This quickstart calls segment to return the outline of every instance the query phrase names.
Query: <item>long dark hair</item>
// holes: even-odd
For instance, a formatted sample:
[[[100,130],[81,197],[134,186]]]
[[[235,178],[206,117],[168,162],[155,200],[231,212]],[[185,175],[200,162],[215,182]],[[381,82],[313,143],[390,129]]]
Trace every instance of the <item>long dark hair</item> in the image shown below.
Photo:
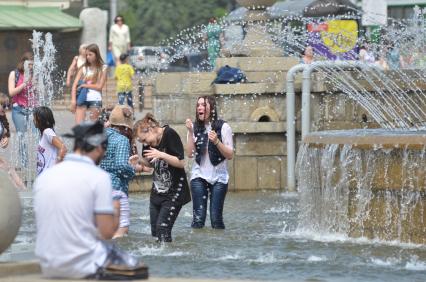
[[[30,60],[32,61],[33,59],[33,54],[30,52],[25,52],[21,57],[16,67],[20,73],[24,73],[24,65],[25,61]]]
[[[51,109],[45,106],[40,106],[36,108],[35,109],[33,115],[36,128],[40,130],[40,135],[42,135],[45,129],[50,128],[54,128],[55,124],[55,120],[52,112]]]
[[[218,118],[217,116],[216,105],[216,101],[214,96],[208,95],[204,95],[206,96],[201,96],[197,98],[196,111],[195,116],[196,114],[196,126],[204,127],[204,121],[200,120],[198,114],[197,110],[198,102],[200,99],[204,99],[204,107],[206,108],[207,101],[209,103],[210,107],[209,119],[212,124],[212,127],[215,122],[216,122]]]

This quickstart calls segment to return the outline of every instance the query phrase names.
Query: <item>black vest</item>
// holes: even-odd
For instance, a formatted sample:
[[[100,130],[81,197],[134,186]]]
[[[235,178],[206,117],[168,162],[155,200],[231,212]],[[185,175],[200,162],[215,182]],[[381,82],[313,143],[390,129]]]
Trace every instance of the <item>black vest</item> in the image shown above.
[[[194,130],[194,134],[196,138],[195,149],[195,158],[196,162],[200,165],[201,161],[201,157],[206,148],[208,143],[208,154],[211,162],[215,167],[220,163],[226,159],[220,152],[217,148],[218,147],[211,142],[208,142],[208,135],[206,130],[204,126],[200,126],[196,124]],[[222,143],[221,133],[222,125],[226,122],[222,120],[212,121],[212,128],[217,134],[218,138]]]

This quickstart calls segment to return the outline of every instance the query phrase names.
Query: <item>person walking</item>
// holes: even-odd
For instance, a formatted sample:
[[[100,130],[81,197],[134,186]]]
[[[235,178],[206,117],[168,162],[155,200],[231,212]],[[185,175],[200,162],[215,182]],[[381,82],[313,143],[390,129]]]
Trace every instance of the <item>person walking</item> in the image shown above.
[[[132,79],[135,73],[133,68],[128,62],[128,54],[120,54],[120,60],[121,64],[116,67],[115,72],[115,78],[117,82],[117,89],[118,101],[121,106],[126,102],[126,103],[133,111],[134,107],[133,102],[132,87],[133,89],[132,83]]]
[[[205,224],[208,198],[210,199],[210,217],[212,229],[224,229],[223,213],[224,203],[228,187],[229,175],[227,167],[227,161],[233,158],[233,147],[232,130],[229,124],[217,117],[217,113],[216,102],[213,96],[203,96],[198,98],[196,106],[196,119],[194,124],[189,117],[186,121],[185,125],[187,129],[187,153],[190,158],[195,157],[191,172],[190,184],[193,201],[193,213],[192,228],[203,228]]]
[[[176,131],[167,125],[161,126],[152,114],[148,113],[143,119],[136,122],[134,130],[138,141],[148,146],[143,152],[143,156],[147,161],[140,159],[132,159],[140,164],[145,171],[147,166],[153,167],[153,181],[150,198],[150,219],[152,236],[156,237],[159,242],[172,242],[172,229],[183,205],[187,204],[191,199],[188,184],[184,167],[184,149],[180,138]]]
[[[103,157],[107,146],[107,139],[102,122],[84,122],[72,128],[72,133],[64,136],[74,138],[74,152],[66,156],[64,161],[41,174],[36,178],[34,189],[34,206],[36,225],[36,240],[35,253],[39,260],[43,276],[47,278],[69,278],[110,279],[124,275],[111,274],[110,269],[116,269],[115,264],[119,264],[121,272],[131,269],[139,269],[138,275],[129,275],[126,279],[148,278],[148,269],[137,258],[125,253],[104,240],[110,240],[115,233],[119,224],[119,212],[118,203],[113,201],[111,196],[112,190],[110,175],[97,166]]]
[[[108,50],[112,52],[115,60],[116,64],[119,65],[119,61],[120,55],[126,53],[130,50],[131,44],[130,34],[129,27],[124,23],[124,19],[122,15],[117,15],[114,20],[114,24],[111,27],[109,33],[109,43]]]
[[[68,69],[67,73],[66,86],[69,87],[71,86],[71,82],[73,77],[75,77],[78,71],[86,62],[86,52],[87,44],[81,44],[79,48],[79,55],[74,57]]]
[[[107,75],[107,67],[101,57],[98,45],[94,44],[87,45],[86,58],[86,62],[78,72],[74,81],[71,93],[71,104],[70,109],[75,115],[75,122],[78,124],[82,122],[85,118],[87,109],[90,112],[89,119],[93,121],[98,120],[102,106],[102,90],[106,83]]]
[[[19,148],[19,165],[21,169],[28,167],[28,150],[25,137],[29,130],[29,117],[31,114],[31,110],[34,106],[34,102],[32,90],[32,80],[33,56],[31,52],[25,52],[20,59],[15,70],[11,71],[8,78],[8,88],[9,96],[12,97],[12,120],[17,132]]]
[[[41,136],[37,150],[37,174],[41,174],[44,170],[50,167],[63,160],[67,151],[65,144],[62,141],[56,134],[54,130],[55,122],[54,118],[53,113],[50,108],[43,106],[35,108],[33,115],[33,119],[35,127],[39,130]]]
[[[106,130],[106,134],[108,138],[108,144],[105,156],[99,166],[110,174],[112,182],[113,193],[112,195],[114,199],[119,200],[120,212],[120,219],[119,228],[112,238],[117,238],[122,237],[128,233],[130,222],[130,210],[128,196],[129,183],[137,172],[139,171],[136,166],[132,166],[129,162],[130,156],[132,156],[133,122],[133,117],[131,109],[126,106],[117,105],[111,112],[109,119],[109,126]]]

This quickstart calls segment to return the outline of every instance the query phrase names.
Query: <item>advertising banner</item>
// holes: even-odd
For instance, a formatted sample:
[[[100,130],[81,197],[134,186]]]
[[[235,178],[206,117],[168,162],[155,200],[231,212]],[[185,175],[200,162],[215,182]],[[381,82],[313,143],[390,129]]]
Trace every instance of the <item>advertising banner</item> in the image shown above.
[[[330,60],[354,60],[357,58],[358,50],[357,44],[358,34],[358,24],[356,20],[327,20],[329,21],[313,22],[308,24],[307,29],[309,33],[309,37],[308,41],[309,45],[313,47],[315,53]]]

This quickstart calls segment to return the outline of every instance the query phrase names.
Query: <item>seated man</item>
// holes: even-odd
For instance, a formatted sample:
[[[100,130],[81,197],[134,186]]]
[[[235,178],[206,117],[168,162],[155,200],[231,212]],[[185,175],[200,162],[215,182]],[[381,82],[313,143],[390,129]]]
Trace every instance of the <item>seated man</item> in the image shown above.
[[[104,132],[103,124],[99,123],[87,122],[73,127],[73,133],[65,136],[75,138],[74,153],[68,154],[62,162],[47,170],[37,178],[34,187],[34,206],[37,230],[35,254],[40,260],[41,268],[44,276],[51,278],[72,278],[119,279],[123,276],[130,278],[147,278],[148,274],[147,268],[136,258],[120,250],[113,245],[104,241],[112,238],[118,227],[119,219],[119,210],[113,206],[111,181],[109,174],[97,167],[105,152],[107,138]]]

